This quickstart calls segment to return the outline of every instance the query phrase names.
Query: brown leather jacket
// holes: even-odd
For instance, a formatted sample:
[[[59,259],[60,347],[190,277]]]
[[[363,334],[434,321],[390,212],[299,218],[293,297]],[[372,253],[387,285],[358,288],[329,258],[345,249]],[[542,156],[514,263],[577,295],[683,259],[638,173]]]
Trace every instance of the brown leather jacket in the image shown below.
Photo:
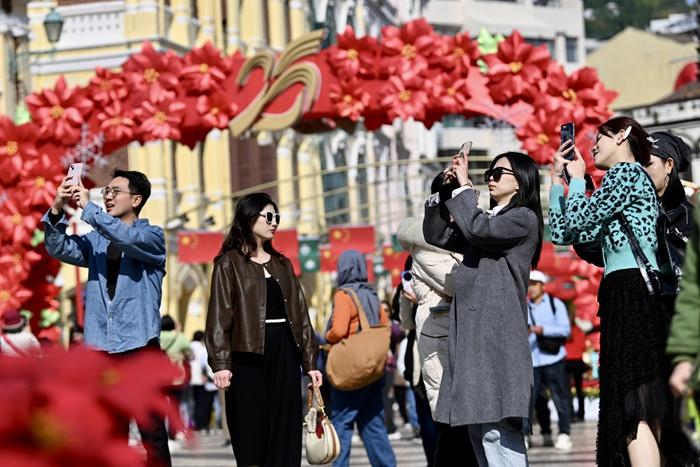
[[[267,292],[263,266],[248,259],[238,251],[230,251],[215,259],[206,326],[205,339],[209,364],[214,372],[226,369],[231,370],[232,363],[231,352],[250,352],[263,355],[265,340],[266,297]],[[310,320],[304,295],[289,260],[272,256],[271,260],[266,264],[267,270],[278,282],[284,295],[286,312],[295,343],[301,354],[301,365],[305,372],[317,369],[315,364],[318,346]]]

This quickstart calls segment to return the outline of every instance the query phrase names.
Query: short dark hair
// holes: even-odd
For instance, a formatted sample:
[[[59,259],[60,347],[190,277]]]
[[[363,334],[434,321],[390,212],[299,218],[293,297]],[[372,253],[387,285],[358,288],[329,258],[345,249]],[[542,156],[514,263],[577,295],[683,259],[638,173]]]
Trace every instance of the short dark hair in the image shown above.
[[[194,332],[192,340],[195,341],[201,342],[204,338],[205,334],[203,331],[199,330]]]
[[[161,331],[170,331],[175,330],[176,326],[175,321],[170,315],[164,315],[161,319]]]
[[[651,144],[648,139],[649,135],[637,121],[631,118],[623,116],[614,117],[603,123],[598,128],[598,132],[609,136],[613,136],[621,131],[631,128],[630,133],[627,138],[628,143],[636,161],[643,166],[649,165],[650,157]]]
[[[140,204],[134,208],[135,213],[138,215],[148,199],[149,199],[151,192],[151,184],[145,174],[137,171],[129,171],[117,169],[113,174],[113,178],[121,177],[127,179],[129,183],[128,185],[130,193],[140,195],[142,199]]]

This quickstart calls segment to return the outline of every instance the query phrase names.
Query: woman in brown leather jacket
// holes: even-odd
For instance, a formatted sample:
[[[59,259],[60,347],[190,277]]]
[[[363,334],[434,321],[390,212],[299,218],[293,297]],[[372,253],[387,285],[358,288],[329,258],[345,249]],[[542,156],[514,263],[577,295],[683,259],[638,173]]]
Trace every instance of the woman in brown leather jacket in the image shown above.
[[[213,370],[216,387],[228,390],[225,395],[227,420],[234,452],[238,465],[292,466],[301,464],[302,420],[301,367],[311,378],[314,385],[321,386],[321,373],[315,369],[317,345],[302,291],[289,260],[274,249],[271,242],[280,221],[277,206],[266,193],[254,193],[241,198],[237,203],[233,223],[218,255],[215,259],[205,337],[209,364]]]

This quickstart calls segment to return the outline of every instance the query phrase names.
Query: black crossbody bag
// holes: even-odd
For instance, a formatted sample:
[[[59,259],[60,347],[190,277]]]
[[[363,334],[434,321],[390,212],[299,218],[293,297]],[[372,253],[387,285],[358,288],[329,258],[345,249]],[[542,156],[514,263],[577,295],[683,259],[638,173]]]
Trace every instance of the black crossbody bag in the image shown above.
[[[616,217],[620,223],[623,232],[627,237],[631,247],[634,256],[641,274],[643,278],[648,292],[650,296],[660,295],[662,290],[659,274],[652,266],[639,244],[634,234],[625,217],[622,213],[617,213]]]
[[[568,339],[568,337],[558,337],[539,335],[536,338],[539,351],[545,354],[554,355],[558,354],[562,345],[564,345]],[[554,305],[554,300],[552,296],[548,295],[550,305],[553,315],[557,314]],[[528,309],[533,326],[537,326],[532,312],[532,308],[530,304],[528,304]]]

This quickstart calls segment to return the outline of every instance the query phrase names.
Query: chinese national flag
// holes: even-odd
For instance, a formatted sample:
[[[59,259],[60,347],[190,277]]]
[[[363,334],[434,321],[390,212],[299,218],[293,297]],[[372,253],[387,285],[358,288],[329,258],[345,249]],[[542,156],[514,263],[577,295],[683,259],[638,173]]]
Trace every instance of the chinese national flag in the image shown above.
[[[328,232],[330,247],[334,254],[340,255],[344,251],[351,249],[357,250],[364,254],[369,254],[375,252],[375,236],[374,227],[370,226],[345,226],[341,227],[331,227]]]
[[[401,273],[404,269],[405,263],[409,255],[409,253],[405,251],[398,252],[394,250],[392,246],[386,245],[383,249],[383,261],[384,269],[391,274],[392,287],[397,287],[401,282]]]
[[[224,240],[224,236],[222,232],[206,231],[180,231],[178,234],[178,259],[180,263],[188,263],[193,264],[210,263],[218,253]]]
[[[299,244],[296,229],[278,229],[276,232],[272,242],[274,248],[288,258],[292,263],[296,276],[301,276],[301,269],[299,261]]]
[[[340,253],[337,254],[333,253],[332,248],[327,245],[322,245],[320,248],[320,258],[321,271],[326,272],[336,272],[337,268],[338,258],[340,257]],[[372,282],[374,280],[375,276],[373,268],[373,262],[370,256],[366,256],[366,263],[368,278],[368,282]]]

